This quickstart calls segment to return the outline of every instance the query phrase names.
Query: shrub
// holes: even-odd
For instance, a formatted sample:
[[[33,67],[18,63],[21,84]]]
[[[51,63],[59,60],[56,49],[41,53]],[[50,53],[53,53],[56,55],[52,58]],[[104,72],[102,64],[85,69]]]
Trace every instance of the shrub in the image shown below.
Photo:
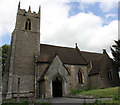
[[[94,104],[98,104],[102,102],[101,101],[96,99],[94,103]]]
[[[27,99],[24,99],[20,100],[19,104],[16,99],[4,99],[2,103],[4,103],[2,105],[28,105],[29,103]],[[18,104],[16,104],[16,103],[17,103]]]
[[[119,100],[118,96],[114,96],[113,99],[114,101]]]
[[[29,103],[27,99],[24,99],[19,102],[21,103],[28,104]]]

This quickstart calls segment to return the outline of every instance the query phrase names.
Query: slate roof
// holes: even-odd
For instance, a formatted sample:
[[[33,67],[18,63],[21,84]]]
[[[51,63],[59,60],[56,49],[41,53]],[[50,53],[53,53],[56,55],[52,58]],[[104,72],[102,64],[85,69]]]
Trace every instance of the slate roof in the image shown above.
[[[61,60],[64,64],[69,64],[78,65],[82,64],[80,65],[87,65],[87,63],[83,57],[76,48],[63,47],[50,45],[44,44],[40,44],[40,54],[39,61],[42,62],[49,62],[47,63],[51,62],[52,62],[52,61],[56,54],[57,55],[58,55]]]
[[[39,80],[44,80],[44,76],[46,73],[50,65],[51,64],[45,63],[41,64],[38,65],[40,65],[39,68],[40,71],[39,76],[40,77]]]
[[[87,61],[90,62],[97,60],[99,60],[102,56],[103,58],[103,54],[101,53],[90,52],[80,51],[80,52]]]
[[[104,62],[103,61],[105,57],[104,56],[106,55],[101,55],[103,56],[98,59],[93,61],[92,62],[92,69],[90,71],[89,75],[92,75],[97,74],[101,71],[101,67],[105,65],[103,65]]]
[[[42,75],[45,74],[48,68],[56,55],[58,55],[61,60],[63,63],[64,64],[80,65],[86,65],[90,64],[91,61],[92,63],[92,68],[90,72],[89,71],[89,75],[94,75],[100,72],[101,68],[103,65],[103,60],[107,59],[108,61],[109,55],[108,57],[107,53],[101,54],[103,53],[98,53],[90,52],[80,51],[79,49],[75,48],[64,47],[51,45],[44,44],[40,44],[40,53],[39,62],[41,62],[41,67],[45,68],[44,69]],[[45,64],[43,63],[48,63],[46,64],[48,65],[44,66]]]
[[[101,69],[101,68],[103,65],[103,60],[105,60],[106,56],[106,54],[99,53],[91,52],[80,51],[80,52],[87,61],[87,62],[91,63],[90,62],[92,63],[92,68],[89,73],[89,75],[94,75],[99,73]]]
[[[44,73],[45,74],[47,70],[48,69],[50,64],[46,63],[42,63],[44,64],[39,64],[39,71],[40,69],[39,77],[43,78],[42,77]]]

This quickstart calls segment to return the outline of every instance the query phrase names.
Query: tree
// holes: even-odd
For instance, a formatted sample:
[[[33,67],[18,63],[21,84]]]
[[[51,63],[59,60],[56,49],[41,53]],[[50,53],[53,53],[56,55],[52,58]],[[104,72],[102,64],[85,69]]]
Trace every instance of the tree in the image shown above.
[[[2,83],[1,85],[2,81],[2,47],[0,47],[0,91],[1,93],[1,89]]]
[[[8,51],[9,45],[6,45],[6,44],[2,46],[2,75],[4,75],[5,67],[5,63],[8,56]]]
[[[112,59],[114,60],[116,64],[118,69],[120,70],[120,40],[116,41],[114,41],[115,43],[115,45],[112,45],[111,50],[112,54],[114,58]]]

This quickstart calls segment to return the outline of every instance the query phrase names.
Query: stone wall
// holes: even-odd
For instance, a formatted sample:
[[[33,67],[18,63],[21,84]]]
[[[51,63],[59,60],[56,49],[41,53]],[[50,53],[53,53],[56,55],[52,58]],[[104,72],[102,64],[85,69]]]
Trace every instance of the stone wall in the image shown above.
[[[103,86],[102,82],[103,84],[103,82],[101,78],[100,74],[94,74],[96,75],[89,76],[90,82],[90,88],[102,88]]]
[[[71,73],[70,78],[70,88],[71,90],[74,89],[87,88],[88,86],[88,74],[89,68],[88,70],[87,66],[83,65],[70,65],[66,64],[65,66],[70,70],[70,75]],[[83,84],[79,84],[78,79],[78,73],[79,69],[82,73],[83,75]]]

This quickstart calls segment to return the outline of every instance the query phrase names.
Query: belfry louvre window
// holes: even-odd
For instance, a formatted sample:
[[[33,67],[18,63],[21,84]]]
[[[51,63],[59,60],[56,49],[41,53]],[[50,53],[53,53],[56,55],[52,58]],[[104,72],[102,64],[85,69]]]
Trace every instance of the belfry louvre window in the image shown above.
[[[31,30],[31,22],[29,18],[28,18],[26,22],[25,23],[25,30]]]
[[[78,82],[79,84],[83,84],[83,76],[81,71],[79,69],[78,76]]]

